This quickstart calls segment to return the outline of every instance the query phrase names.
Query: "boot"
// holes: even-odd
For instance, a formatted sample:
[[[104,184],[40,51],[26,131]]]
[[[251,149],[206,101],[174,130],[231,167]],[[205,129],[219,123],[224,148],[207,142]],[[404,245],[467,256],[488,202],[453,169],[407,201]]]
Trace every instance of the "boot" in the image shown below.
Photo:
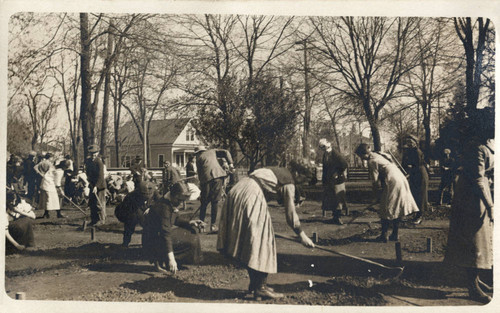
[[[45,210],[44,215],[41,217],[46,218],[50,218],[50,214],[48,210]]]
[[[391,235],[389,236],[389,240],[392,241],[398,241],[399,239],[398,233],[400,220],[399,219],[395,219],[394,221],[393,219],[393,231]]]
[[[492,299],[489,295],[485,294],[481,289],[479,285],[479,276],[478,269],[474,268],[467,268],[467,277],[468,283],[467,281],[469,296],[471,299],[485,304],[490,302]]]
[[[58,210],[57,213],[57,218],[66,218],[66,216],[61,213],[61,210]]]
[[[380,242],[384,242],[385,244],[388,240],[388,236],[387,233],[389,226],[389,221],[385,219],[382,219],[381,222],[381,235],[376,238],[375,241]]]
[[[255,299],[259,301],[263,299],[274,299],[283,298],[285,294],[272,291],[272,289],[264,285],[260,287],[255,290],[254,295]]]

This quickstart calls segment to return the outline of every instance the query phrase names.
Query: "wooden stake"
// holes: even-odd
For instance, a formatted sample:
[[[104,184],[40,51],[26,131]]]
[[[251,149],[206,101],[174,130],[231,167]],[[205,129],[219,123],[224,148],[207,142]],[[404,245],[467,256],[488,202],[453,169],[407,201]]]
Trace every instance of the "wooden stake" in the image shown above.
[[[315,231],[313,234],[313,243],[318,243],[319,239],[319,237],[317,233]]]
[[[17,292],[16,295],[16,300],[25,300],[26,298],[26,294],[23,292]]]
[[[433,249],[432,248],[432,238],[427,238],[427,252],[431,253]]]
[[[396,259],[400,264],[402,261],[402,255],[401,248],[401,244],[398,240],[396,243],[395,241],[396,258]]]
[[[87,221],[85,220],[84,219],[82,227],[82,231],[85,231],[87,227]]]
[[[96,230],[95,227],[91,227],[91,241],[95,241],[96,240],[95,235]]]

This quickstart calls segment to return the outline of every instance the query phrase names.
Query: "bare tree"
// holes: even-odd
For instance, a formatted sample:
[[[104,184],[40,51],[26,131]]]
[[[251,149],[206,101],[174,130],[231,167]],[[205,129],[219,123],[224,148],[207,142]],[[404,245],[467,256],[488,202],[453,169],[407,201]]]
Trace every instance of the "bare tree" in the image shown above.
[[[483,62],[486,45],[486,40],[488,36],[488,33],[492,31],[489,19],[477,18],[473,23],[472,18],[468,17],[466,18],[454,18],[454,23],[456,32],[464,47],[466,60],[466,90],[467,104],[466,109],[470,112],[476,110],[480,92],[482,76],[484,71],[484,66]],[[476,34],[477,38],[473,38]]]
[[[444,19],[429,19],[418,19],[415,45],[418,55],[418,59],[417,66],[413,70],[409,72],[403,84],[407,87],[410,97],[414,98],[417,104],[422,109],[422,122],[425,133],[425,146],[424,153],[428,162],[431,154],[431,128],[432,110],[436,103],[447,94],[449,94],[456,80],[458,70],[461,66],[454,57],[457,46],[448,26]]]
[[[333,89],[341,92],[352,99],[354,103],[361,103],[371,129],[375,150],[380,150],[381,146],[379,123],[382,111],[387,103],[401,95],[401,91],[398,88],[402,78],[412,67],[414,62],[411,58],[411,42],[414,36],[415,19],[411,18],[351,17],[334,18],[326,17],[310,18],[312,24],[316,31],[317,41],[315,48],[316,56],[331,74],[329,80],[324,82]]]

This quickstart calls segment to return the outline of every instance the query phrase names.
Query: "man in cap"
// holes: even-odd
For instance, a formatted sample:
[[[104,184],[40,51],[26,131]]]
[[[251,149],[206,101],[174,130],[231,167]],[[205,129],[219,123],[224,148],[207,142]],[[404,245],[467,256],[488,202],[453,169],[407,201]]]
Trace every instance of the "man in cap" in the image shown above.
[[[323,163],[323,173],[322,177],[323,191],[323,200],[322,205],[323,215],[325,215],[325,211],[332,211],[333,216],[332,223],[339,225],[342,225],[343,223],[340,217],[342,208],[346,206],[345,192],[346,194],[345,185],[345,172],[348,166],[348,165],[345,159],[339,152],[332,148],[330,143],[323,137],[319,142],[319,148],[324,151],[322,163]]]
[[[103,161],[99,156],[99,149],[97,145],[90,145],[88,149],[88,156],[85,162],[87,178],[89,183],[90,192],[89,199],[89,205],[91,212],[91,222],[88,226],[97,226],[105,224],[106,214],[106,191],[105,170]]]
[[[147,170],[143,162],[142,161],[142,157],[137,155],[133,163],[130,167],[130,171],[133,177],[133,181],[137,186],[141,181],[145,180],[145,176],[147,175]]]
[[[219,162],[219,158],[223,158],[227,161],[230,171],[234,170],[233,160],[229,151],[222,149],[207,149],[203,146],[195,147],[196,163],[201,190],[200,220],[204,222],[206,215],[206,210],[209,203],[211,204],[211,232],[217,232],[218,230],[217,224],[218,220],[217,218],[221,209],[222,202],[225,192],[223,188],[224,186],[224,179],[228,176],[228,172],[224,170]]]

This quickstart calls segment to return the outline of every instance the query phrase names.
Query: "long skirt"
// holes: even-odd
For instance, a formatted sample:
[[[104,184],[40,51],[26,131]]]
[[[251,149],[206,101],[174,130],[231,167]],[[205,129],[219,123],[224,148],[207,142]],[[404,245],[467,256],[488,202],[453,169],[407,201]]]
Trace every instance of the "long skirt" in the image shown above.
[[[9,221],[8,229],[10,234],[18,244],[23,245],[27,247],[31,247],[35,246],[35,240],[33,230],[33,219],[26,217],[22,217],[14,221]],[[6,239],[7,247],[6,245],[7,250],[15,249],[11,243]]]
[[[60,206],[59,197],[56,190],[47,191],[45,190],[40,190],[39,207],[39,209],[44,210],[60,210]]]
[[[188,229],[180,227],[174,226],[171,231],[172,241],[176,262],[180,264],[199,264],[202,260],[201,244],[200,241],[199,234],[195,233]],[[143,228],[142,245],[144,257],[151,262],[158,261],[158,262],[168,264],[168,259],[167,255],[168,253],[165,241],[158,233],[153,232],[146,228]]]
[[[324,186],[322,206],[322,211],[331,211],[342,210],[346,201],[346,191],[345,182],[340,184],[330,185]]]
[[[277,273],[277,258],[275,238],[272,223],[267,204],[264,194],[257,182],[253,179],[248,177],[242,179],[230,190],[221,213],[217,244],[217,249],[223,253],[237,260],[248,267],[257,271],[268,273]]]
[[[380,206],[379,215],[381,219],[393,220],[419,211],[416,203],[412,195],[409,184],[406,178],[398,168],[394,165],[387,166],[385,184],[383,187],[380,199]]]
[[[416,170],[410,173],[409,180],[410,187],[412,194],[419,209],[422,213],[427,211],[428,205],[428,189],[429,179],[428,175],[427,170],[424,166],[419,166]]]
[[[452,203],[452,213],[450,219],[450,224],[447,247],[445,257],[445,262],[455,265],[465,267],[470,267],[482,269],[491,269],[493,265],[493,224],[490,220],[486,212],[486,208],[480,196],[472,190],[477,187],[461,175],[458,180],[454,197]],[[484,178],[483,185],[488,186],[487,178]]]

